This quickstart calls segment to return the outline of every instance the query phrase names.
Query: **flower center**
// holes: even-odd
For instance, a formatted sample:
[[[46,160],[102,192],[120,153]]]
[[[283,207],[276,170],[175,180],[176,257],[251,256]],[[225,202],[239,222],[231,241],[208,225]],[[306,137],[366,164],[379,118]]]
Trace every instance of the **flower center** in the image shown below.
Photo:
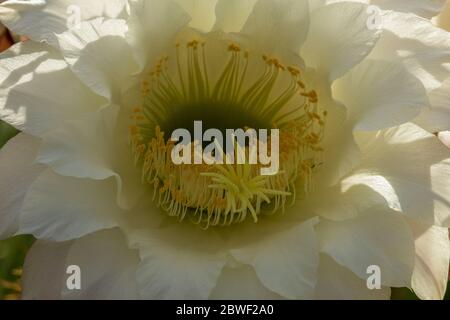
[[[256,222],[261,215],[281,212],[300,195],[305,194],[311,189],[313,172],[321,163],[322,150],[320,146],[324,132],[326,113],[318,111],[318,98],[315,91],[308,91],[302,81],[300,69],[294,66],[285,66],[279,60],[263,55],[254,55],[242,50],[238,45],[219,43],[210,54],[207,49],[207,43],[194,40],[184,45],[177,44],[173,53],[161,59],[142,82],[143,104],[135,108],[131,117],[130,134],[131,146],[136,165],[142,167],[142,180],[152,188],[154,201],[170,216],[175,216],[182,220],[187,217],[206,228],[210,226],[230,225],[250,217]],[[261,169],[264,165],[260,163],[231,163],[227,157],[222,163],[200,164],[175,164],[172,158],[175,143],[168,138],[177,129],[184,128],[193,133],[195,121],[201,121],[204,129],[216,129],[224,134],[229,129],[278,129],[279,139],[274,147],[259,137],[252,142],[265,147],[272,155],[276,152],[279,159],[279,170],[272,175],[261,175]],[[248,155],[252,152],[250,141],[244,145],[236,145],[233,153],[236,157]],[[195,150],[196,141],[188,148]]]

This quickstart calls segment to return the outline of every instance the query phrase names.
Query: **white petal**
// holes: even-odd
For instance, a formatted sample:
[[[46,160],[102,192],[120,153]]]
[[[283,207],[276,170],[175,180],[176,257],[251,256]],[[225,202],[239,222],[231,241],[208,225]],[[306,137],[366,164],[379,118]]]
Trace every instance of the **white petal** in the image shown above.
[[[286,298],[293,299],[309,299],[313,297],[316,280],[316,273],[318,265],[318,252],[314,227],[317,222],[316,219],[311,219],[296,226],[276,232],[265,231],[259,227],[240,236],[244,239],[239,240],[241,247],[232,250],[231,252],[238,262],[250,265],[254,268],[259,279],[264,286],[270,290]]]
[[[127,246],[126,240],[121,231],[117,229],[112,229],[95,233],[76,240],[71,247],[66,258],[66,266],[75,265],[79,266],[81,271],[81,290],[70,290],[63,286],[62,299],[69,299],[98,300],[101,299],[111,300],[122,299],[139,299],[136,278],[136,270],[139,263],[139,257],[137,251],[129,249]]]
[[[353,133],[353,125],[348,119],[347,110],[343,105],[331,97],[331,93],[327,93],[324,89],[319,92],[319,106],[328,112],[324,138],[321,145],[324,149],[323,156],[323,161],[316,175],[314,183],[318,186],[332,186],[339,182],[341,178],[349,173],[360,163],[361,157],[359,148],[355,141]],[[329,84],[328,91],[330,91]]]
[[[81,21],[101,17],[117,18],[122,14],[126,5],[126,0],[99,0],[95,1],[89,0],[36,0],[24,1],[10,0],[3,2],[0,6],[0,20],[11,29],[14,33],[26,36],[38,42],[45,41],[56,47],[58,46],[56,38],[56,34],[60,34],[70,28],[77,27],[78,20]]]
[[[302,56],[308,64],[313,67],[326,76],[332,81],[340,77],[366,57],[371,51],[377,42],[379,35],[379,31],[374,28],[368,28],[367,23],[370,14],[367,11],[367,5],[352,3],[339,3],[323,7],[311,13],[311,23],[307,39],[302,50]]]
[[[438,136],[439,138],[444,144],[445,145],[450,148],[450,131],[443,131],[445,132],[440,132]]]
[[[191,19],[190,26],[197,29],[207,32],[211,30],[215,22],[215,10],[216,4],[218,0],[174,0],[190,15]]]
[[[19,219],[24,197],[30,185],[43,170],[43,166],[33,164],[40,141],[24,133],[21,133],[10,140],[0,151],[0,238],[6,238],[11,236],[17,232],[19,225]]]
[[[136,252],[127,248],[125,240],[121,232],[115,228],[95,233],[76,240],[63,242],[54,242],[39,240],[34,243],[27,255],[24,267],[24,274],[22,279],[23,291],[22,299],[105,299],[109,300],[120,299],[139,299],[136,287],[135,270],[139,260]],[[81,290],[68,290],[67,281],[71,274],[67,273],[67,268],[73,265],[80,267]]]
[[[367,268],[373,265],[380,267],[381,271],[381,281],[382,285],[393,287],[410,287],[414,263],[414,251],[413,238],[409,227],[400,215],[382,211],[373,210],[355,219],[339,222],[321,221],[316,228],[320,243],[321,251],[333,257],[339,264],[348,268],[362,279],[368,279]]]
[[[325,254],[321,254],[318,275],[318,280],[316,288],[315,299],[322,300],[390,300],[391,290],[387,287],[383,287],[380,289],[368,289],[366,281],[358,277],[348,269],[340,265],[327,255]]]
[[[172,227],[158,230],[136,230],[128,232],[129,240],[132,247],[139,249],[141,260],[137,270],[137,279],[142,299],[206,299],[211,293],[216,284],[227,258],[223,250],[223,244],[214,232],[202,230],[198,227],[178,224]]]
[[[0,70],[0,118],[20,129],[34,135],[40,136],[63,125],[64,121],[84,113],[97,110],[106,101],[100,97],[94,94],[74,76],[61,56],[48,45],[28,41],[16,45],[3,54]]]
[[[226,32],[238,32],[242,29],[254,7],[255,3],[259,0],[219,0],[216,7],[216,23],[214,27],[215,30],[222,30]]]
[[[152,63],[163,55],[167,54],[166,50],[168,46],[173,46],[176,42],[175,37],[182,27],[187,26],[191,19],[187,12],[174,1],[170,0],[163,1],[157,0],[130,0],[130,9],[131,13],[128,21],[129,29],[126,37],[133,47],[141,66],[145,65],[144,61],[148,61]]]
[[[403,12],[408,13],[414,13],[424,17],[431,18],[439,14],[445,5],[447,0],[410,0],[406,1],[390,0],[372,0],[371,3],[376,5],[385,10],[391,10]]]
[[[65,283],[65,279],[67,266],[65,261],[73,241],[59,242],[53,242],[42,240],[37,240],[31,247],[26,256],[23,268],[23,275],[21,280],[22,288],[22,299],[27,300],[54,300],[61,299],[61,292]]]
[[[281,296],[269,290],[263,286],[253,268],[249,266],[242,266],[233,268],[225,267],[222,271],[222,273],[218,280],[217,285],[212,292],[209,299],[218,300],[275,300],[284,299]]]
[[[411,226],[415,240],[416,261],[412,278],[412,288],[419,298],[424,299],[432,299],[439,300],[443,299],[445,294],[448,280],[450,252],[450,243],[448,229],[434,226],[429,227],[410,221]]]
[[[339,182],[341,178],[348,174],[352,170],[361,163],[361,154],[354,138],[351,126],[347,123],[337,122],[341,123],[341,127],[334,132],[339,134],[333,136],[330,130],[326,131],[326,135],[330,136],[331,143],[324,145],[324,162],[314,179],[317,180],[317,185],[332,186]]]
[[[323,5],[335,3],[340,2],[357,2],[367,4],[375,5],[384,10],[390,10],[408,13],[413,13],[421,16],[430,18],[436,16],[443,8],[447,0],[410,0],[406,1],[390,0],[310,0],[313,2]]]
[[[66,127],[51,132],[44,137],[42,147],[39,152],[37,162],[50,166],[59,174],[82,178],[89,178],[99,180],[103,180],[114,175],[114,172],[110,169],[112,165],[113,140],[118,110],[118,106],[113,105],[104,108],[97,112],[92,114],[87,114],[78,119],[75,119],[67,123]]]
[[[246,35],[250,36],[257,46],[268,54],[281,54],[282,51],[287,49],[293,52],[298,53],[307,35],[309,23],[309,4],[307,0],[259,0],[256,4],[241,32]]]
[[[33,234],[36,238],[57,241],[71,240],[98,230],[111,228],[117,225],[121,212],[114,201],[115,190],[114,181],[110,180],[101,181],[64,177],[57,175],[48,169],[32,183],[24,200],[20,221],[20,228],[17,234]]]
[[[413,119],[419,114],[422,108],[429,106],[429,102],[425,89],[418,79],[411,75],[407,71],[401,64],[370,60],[365,60],[344,77],[336,82],[333,88],[334,96],[348,107],[350,121],[355,124],[355,130],[377,130],[386,128],[401,124]]]
[[[419,220],[426,224],[432,224],[440,226],[450,227],[450,186],[448,182],[450,178],[450,150],[440,142],[437,137],[412,124],[406,124],[399,127],[383,131],[377,134],[357,134],[364,156],[361,166],[342,182],[342,187],[344,191],[356,185],[362,185],[370,187],[383,197],[385,202],[392,209],[403,213],[410,218]],[[367,142],[361,143],[364,138]]]
[[[124,20],[99,18],[80,23],[79,27],[71,29],[57,36],[62,53],[64,57],[78,77],[90,88],[98,94],[109,99],[119,99],[121,89],[125,88],[130,83],[132,75],[140,69],[131,48],[126,38],[128,27]]]
[[[319,216],[334,221],[340,221],[355,218],[375,204],[385,204],[386,200],[379,194],[371,188],[365,185],[353,185],[349,188],[343,188],[339,184],[332,187],[324,188],[320,188],[314,192],[310,193],[305,199],[300,199],[294,208],[300,212],[308,212],[310,211]]]
[[[48,165],[57,173],[64,176],[102,180],[113,177],[117,180],[117,202],[123,208],[130,208],[142,194],[142,187],[137,167],[133,164],[132,154],[128,147],[127,136],[122,131],[116,133],[116,122],[118,110],[118,106],[112,105],[104,108],[93,114],[88,114],[67,123],[65,127],[54,131],[45,136],[42,147],[36,162]]]
[[[387,11],[382,14],[382,25],[384,30],[380,39],[373,51],[370,57],[378,59],[400,62],[404,64],[408,69],[412,73],[420,80],[428,90],[433,90],[441,86],[443,81],[447,79],[449,74],[450,66],[448,62],[448,57],[450,53],[450,38],[448,32],[433,25],[431,21],[417,16],[418,15]]]
[[[420,126],[428,131],[433,133],[441,131],[450,130],[450,79],[447,79],[442,85],[441,87],[436,89],[429,93],[430,102],[431,108],[424,109],[422,112],[414,121],[416,123]]]

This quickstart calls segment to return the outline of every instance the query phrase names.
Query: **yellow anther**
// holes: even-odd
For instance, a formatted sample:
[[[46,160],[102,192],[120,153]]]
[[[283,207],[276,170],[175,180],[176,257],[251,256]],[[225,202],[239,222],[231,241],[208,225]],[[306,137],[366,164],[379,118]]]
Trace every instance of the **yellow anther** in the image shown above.
[[[239,46],[235,44],[231,44],[228,46],[228,50],[234,52],[240,52],[241,50]]]

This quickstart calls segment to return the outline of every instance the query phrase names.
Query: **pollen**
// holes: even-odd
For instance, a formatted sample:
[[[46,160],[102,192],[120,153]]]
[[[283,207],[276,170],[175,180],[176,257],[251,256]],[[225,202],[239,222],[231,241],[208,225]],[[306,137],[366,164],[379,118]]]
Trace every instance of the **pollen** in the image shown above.
[[[313,189],[313,173],[321,166],[323,149],[321,145],[324,135],[327,116],[325,111],[319,110],[319,98],[316,91],[308,89],[301,77],[302,73],[300,68],[283,64],[278,58],[243,50],[240,45],[233,43],[223,44],[223,50],[229,54],[228,60],[211,62],[216,56],[208,54],[208,42],[193,39],[185,44],[177,43],[173,53],[159,59],[143,80],[141,86],[143,104],[132,109],[129,129],[130,143],[135,164],[142,168],[142,181],[152,192],[154,201],[169,215],[182,221],[187,219],[206,228],[214,226],[227,226],[244,221],[248,218],[256,222],[265,216],[284,212],[286,208],[308,194]],[[261,164],[182,164],[178,165],[173,162],[171,156],[175,144],[169,138],[174,130],[180,128],[190,129],[195,120],[201,120],[209,128],[232,128],[279,129],[279,149],[280,169],[275,175],[261,175]],[[235,156],[250,154],[249,145],[235,150]],[[189,147],[195,152],[195,142]]]

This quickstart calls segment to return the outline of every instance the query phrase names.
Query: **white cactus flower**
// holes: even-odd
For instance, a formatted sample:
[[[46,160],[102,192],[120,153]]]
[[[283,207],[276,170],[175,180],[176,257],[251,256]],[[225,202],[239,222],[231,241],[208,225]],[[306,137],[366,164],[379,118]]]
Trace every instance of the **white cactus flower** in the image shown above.
[[[31,233],[38,239],[28,254],[24,271],[24,298],[163,299],[390,299],[390,287],[410,287],[422,299],[443,299],[449,269],[450,185],[450,152],[433,133],[450,129],[449,87],[450,35],[432,24],[430,18],[436,16],[446,1],[204,0],[40,0],[22,1],[8,0],[0,4],[0,20],[16,34],[26,35],[30,40],[17,44],[0,55],[0,118],[22,131],[0,151],[0,237]],[[190,128],[197,119],[209,128],[279,128],[280,172],[276,175],[263,177],[253,165],[175,165],[169,158],[173,146],[167,139],[176,128]],[[82,270],[82,291],[66,289],[66,267],[77,264]],[[370,290],[366,283],[373,265],[381,270],[380,289]]]

